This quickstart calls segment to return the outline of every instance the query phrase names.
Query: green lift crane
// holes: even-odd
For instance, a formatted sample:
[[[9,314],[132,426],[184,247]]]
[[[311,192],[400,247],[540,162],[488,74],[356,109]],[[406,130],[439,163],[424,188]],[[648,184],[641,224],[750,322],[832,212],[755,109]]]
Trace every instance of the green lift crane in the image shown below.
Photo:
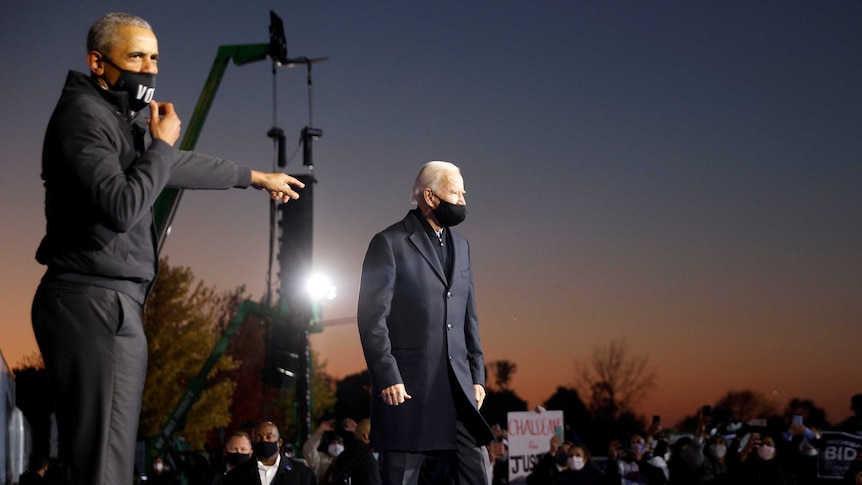
[[[286,65],[291,63],[287,56],[287,49],[282,20],[271,10],[270,15],[271,24],[269,28],[270,42],[266,44],[223,45],[218,48],[217,54],[180,146],[181,150],[193,150],[197,142],[204,123],[230,60],[239,66],[252,62],[263,60],[269,55],[277,65]],[[154,203],[154,217],[157,234],[159,251],[161,251],[182,195],[182,189],[165,188]]]
[[[174,447],[174,433],[182,429],[189,411],[200,396],[208,381],[208,376],[247,316],[254,315],[271,323],[286,324],[291,321],[289,309],[284,305],[278,309],[247,300],[241,303],[237,314],[231,320],[199,371],[192,379],[157,436],[149,439],[145,458],[147,467],[154,457],[162,455]],[[196,144],[222,78],[230,61],[239,66],[252,62],[264,60],[268,55],[277,66],[289,66],[295,63],[287,57],[287,49],[282,20],[271,10],[269,32],[270,42],[259,44],[225,45],[219,47],[215,60],[196,106],[180,147],[184,150],[192,150]],[[154,204],[154,220],[157,233],[157,248],[161,252],[182,195],[182,189],[165,188]]]

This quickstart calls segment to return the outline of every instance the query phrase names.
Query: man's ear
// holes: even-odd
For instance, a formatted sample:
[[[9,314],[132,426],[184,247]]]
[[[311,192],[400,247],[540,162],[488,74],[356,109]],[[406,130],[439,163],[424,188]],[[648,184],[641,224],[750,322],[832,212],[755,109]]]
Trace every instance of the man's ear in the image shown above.
[[[102,54],[97,51],[90,51],[87,56],[87,62],[91,72],[96,75],[100,77],[104,75],[104,65],[103,58]]]
[[[431,207],[433,207],[432,202],[433,198],[435,197],[433,193],[433,190],[429,188],[425,188],[423,191],[423,197],[425,201],[426,206]]]

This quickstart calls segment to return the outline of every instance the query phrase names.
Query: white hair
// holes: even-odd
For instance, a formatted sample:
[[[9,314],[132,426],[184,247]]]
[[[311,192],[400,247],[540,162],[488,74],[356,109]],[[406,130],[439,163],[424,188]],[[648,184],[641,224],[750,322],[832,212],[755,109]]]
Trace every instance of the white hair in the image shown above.
[[[416,205],[422,197],[422,193],[426,188],[430,188],[436,193],[439,189],[439,185],[444,175],[451,172],[460,173],[460,168],[450,162],[442,161],[431,161],[422,166],[414,182],[411,195],[411,203]]]

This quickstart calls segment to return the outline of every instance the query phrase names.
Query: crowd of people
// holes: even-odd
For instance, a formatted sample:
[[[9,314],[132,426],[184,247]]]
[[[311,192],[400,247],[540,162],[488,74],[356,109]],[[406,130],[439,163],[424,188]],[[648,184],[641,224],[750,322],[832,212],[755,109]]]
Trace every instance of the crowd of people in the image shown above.
[[[821,431],[803,424],[804,414],[790,415],[783,423],[759,428],[729,429],[714,423],[709,415],[700,415],[694,434],[670,435],[657,418],[647,430],[632,432],[611,442],[607,449],[591,450],[582,443],[567,441],[556,435],[549,440],[549,451],[536,458],[526,479],[526,485],[737,485],[820,485],[816,472],[817,453]],[[283,443],[275,423],[261,422],[251,434],[239,431],[227,438],[221,455],[214,457],[213,464],[200,479],[189,478],[189,484],[214,484],[381,485],[382,477],[377,453],[370,443],[371,421],[365,418],[358,422],[348,418],[337,422],[333,419],[324,419],[302,446],[301,458],[296,456],[291,445]],[[507,430],[494,427],[495,440],[487,444],[490,485],[506,485],[509,478]],[[453,484],[445,461],[427,460],[419,480],[420,485]],[[862,395],[853,396],[854,415],[842,426],[842,430],[862,434]],[[862,485],[862,461],[851,466],[842,482],[834,480],[828,483]],[[149,483],[172,483],[158,480],[165,472],[154,467]]]
[[[804,410],[796,410],[782,422],[766,424],[762,427],[741,426],[738,422],[726,427],[712,422],[711,415],[699,415],[696,431],[692,434],[670,436],[656,418],[649,430],[632,432],[611,442],[599,465],[584,444],[567,441],[556,435],[550,439],[550,450],[536,460],[526,479],[527,485],[737,485],[812,485],[833,484],[862,485],[862,451],[851,464],[842,480],[818,478],[817,464],[822,431],[805,425]],[[493,485],[506,485],[508,478],[507,454],[505,432],[498,431],[498,438],[489,450],[492,462]],[[862,393],[852,398],[850,407],[855,413],[840,426],[840,431],[862,436]]]
[[[694,434],[671,435],[655,418],[649,429],[633,432],[612,441],[606,450],[591,450],[583,443],[565,440],[556,434],[550,439],[548,451],[535,458],[525,485],[820,485],[825,483],[862,485],[862,457],[851,465],[843,480],[818,481],[816,467],[821,431],[805,424],[804,409],[780,422],[768,426],[743,428],[718,424],[708,415],[700,415]],[[260,422],[248,432],[239,430],[226,437],[220,449],[207,457],[204,466],[174,461],[170,455],[154,458],[143,475],[137,474],[134,482],[161,485],[347,485],[383,485],[377,450],[371,444],[371,419],[346,420],[324,419],[301,447],[301,455],[297,456],[290,440],[284,440],[277,425],[269,421]],[[494,425],[495,439],[487,444],[489,485],[507,485],[509,480],[507,431]],[[59,483],[60,474],[54,473],[46,456],[33,456],[27,473],[20,477],[19,485]],[[454,483],[446,460],[426,460],[419,481],[420,485],[440,485]],[[851,434],[862,435],[862,393],[851,399],[853,413],[838,429]]]
[[[303,444],[301,457],[296,454],[292,444],[282,438],[279,427],[271,421],[261,421],[249,432],[239,430],[229,435],[219,450],[203,458],[205,465],[200,467],[200,459],[176,458],[169,455],[154,458],[145,474],[136,473],[133,484],[181,485],[381,485],[381,477],[377,464],[377,455],[370,447],[370,420],[366,418],[356,422],[348,418],[336,427],[335,420],[324,420],[313,434]],[[50,480],[41,483],[55,483]]]
[[[743,443],[737,439],[729,442],[725,437],[715,434],[711,435],[701,430],[695,437],[684,436],[671,443],[660,433],[634,432],[628,437],[612,441],[601,466],[594,461],[589,450],[583,445],[561,440],[557,435],[551,439],[550,451],[539,459],[526,479],[528,485],[680,485],[709,484],[774,485],[813,484],[814,475],[809,475],[804,468],[800,447],[804,437],[802,433],[792,435],[790,440],[765,434],[751,433]],[[503,477],[495,477],[495,483],[505,483]]]

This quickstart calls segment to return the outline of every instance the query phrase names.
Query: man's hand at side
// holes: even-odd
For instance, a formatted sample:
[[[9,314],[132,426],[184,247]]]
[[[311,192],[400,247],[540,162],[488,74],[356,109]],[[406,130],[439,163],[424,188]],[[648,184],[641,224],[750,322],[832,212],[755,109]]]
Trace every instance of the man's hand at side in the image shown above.
[[[486,392],[483,386],[479,384],[474,384],[475,400],[477,405],[477,409],[480,409],[482,407],[484,400],[486,396]]]
[[[386,404],[397,406],[407,400],[413,398],[406,392],[404,384],[395,384],[395,385],[388,387],[381,392],[381,397]]]

